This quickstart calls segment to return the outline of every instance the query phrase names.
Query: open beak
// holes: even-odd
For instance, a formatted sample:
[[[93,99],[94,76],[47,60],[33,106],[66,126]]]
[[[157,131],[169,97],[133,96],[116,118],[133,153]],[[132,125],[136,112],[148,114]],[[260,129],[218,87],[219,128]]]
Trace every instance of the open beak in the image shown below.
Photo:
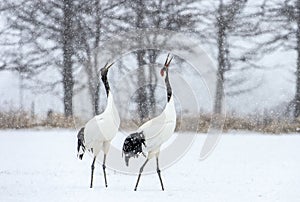
[[[172,56],[169,60],[169,56],[170,54],[169,52],[164,65],[167,69],[169,66],[169,65],[171,62],[173,58]]]
[[[110,67],[114,64],[114,62],[109,65],[108,66],[108,61],[103,68],[99,69],[97,73],[98,73],[99,76],[101,72],[101,71],[106,70],[104,71],[108,71]]]
[[[114,63],[115,62],[111,63],[109,66],[107,62],[105,66],[106,70],[108,70]]]

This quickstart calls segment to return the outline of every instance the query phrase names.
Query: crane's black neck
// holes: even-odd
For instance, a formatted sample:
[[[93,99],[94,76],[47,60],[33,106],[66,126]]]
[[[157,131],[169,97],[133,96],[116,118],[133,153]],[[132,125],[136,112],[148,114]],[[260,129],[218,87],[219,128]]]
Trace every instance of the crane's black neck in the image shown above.
[[[168,70],[164,73],[166,73],[165,82],[167,90],[167,101],[169,102],[171,98],[172,94],[172,89],[169,81]]]
[[[110,91],[109,82],[108,84],[107,74],[103,74],[105,75],[102,75],[101,79],[102,78],[103,85],[104,84],[107,96],[108,97]]]

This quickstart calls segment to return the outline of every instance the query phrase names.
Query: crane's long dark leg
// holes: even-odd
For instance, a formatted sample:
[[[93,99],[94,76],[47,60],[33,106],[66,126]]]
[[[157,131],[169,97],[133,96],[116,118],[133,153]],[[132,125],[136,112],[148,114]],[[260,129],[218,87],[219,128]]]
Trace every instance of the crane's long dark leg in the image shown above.
[[[139,173],[137,181],[135,187],[134,191],[138,190],[137,189],[138,184],[141,176],[141,172],[142,173],[145,166],[149,160],[148,158],[141,167]]]
[[[164,188],[161,176],[161,172],[159,168],[159,161],[157,156],[156,158],[157,168],[157,172],[159,177],[162,189],[163,192],[164,190]]]
[[[93,175],[95,166],[94,168],[94,166],[96,158],[96,156],[95,156],[92,163],[91,168],[91,177],[90,188],[94,187],[93,186]]]
[[[105,164],[106,160],[106,154],[104,154],[103,163],[102,167],[103,167],[104,178],[105,182],[105,187],[107,187],[107,181],[105,168],[106,168]]]

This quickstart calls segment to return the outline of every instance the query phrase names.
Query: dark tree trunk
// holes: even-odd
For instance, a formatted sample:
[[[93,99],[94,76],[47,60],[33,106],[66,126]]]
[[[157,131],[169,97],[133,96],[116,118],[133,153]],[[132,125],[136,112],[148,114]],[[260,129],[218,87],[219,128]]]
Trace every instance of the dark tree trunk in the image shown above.
[[[152,116],[156,115],[156,100],[155,93],[157,85],[158,78],[157,78],[155,66],[154,64],[155,64],[157,57],[158,54],[156,50],[148,50],[149,54],[150,68],[149,74],[150,84],[151,84],[149,87],[149,95],[148,99],[151,115]]]
[[[216,91],[214,105],[214,114],[221,114],[222,110],[224,89],[223,84],[224,86],[224,75],[226,67],[225,54],[225,45],[226,41],[225,30],[225,23],[223,15],[223,5],[222,0],[220,1],[219,14],[217,21],[218,31],[217,39],[218,51],[218,63],[217,78],[218,76],[216,87]]]
[[[294,98],[295,103],[295,107],[294,116],[295,118],[299,117],[300,113],[300,0],[298,0],[297,3],[297,20],[297,30],[296,34],[297,42],[297,62],[296,79],[296,87],[295,100]]]
[[[97,115],[100,113],[100,108],[99,104],[100,96],[100,83],[97,83],[95,92],[94,103],[94,114]]]
[[[74,115],[73,114],[73,100],[72,102],[73,94],[73,89],[74,83],[73,76],[72,71],[73,73],[72,64],[72,54],[73,56],[72,44],[72,0],[65,0],[64,2],[64,6],[63,10],[64,14],[63,25],[63,33],[62,37],[63,45],[63,69],[62,73],[63,77],[64,103],[64,113],[66,117]]]
[[[144,58],[145,54],[145,50],[138,50],[137,52],[138,72],[138,79],[137,77],[138,82],[138,86],[137,97],[136,101],[138,106],[139,121],[142,123],[149,115],[148,101],[147,97],[148,97],[146,89],[144,84],[145,84],[146,79],[144,66],[145,64]],[[142,0],[138,0],[140,1],[137,1],[136,16],[136,26],[139,30],[139,28],[143,28],[144,14],[144,3]],[[137,40],[141,40],[142,36]]]
[[[217,81],[216,92],[214,106],[214,114],[219,115],[217,114],[221,114],[222,110],[223,98],[223,94],[224,90],[223,85],[223,80],[220,79],[220,77],[221,77],[219,72],[218,71],[219,76],[218,74],[219,79]]]
[[[98,66],[98,59],[97,52],[99,51],[95,51],[99,46],[101,33],[101,13],[100,0],[97,0],[96,3],[95,8],[96,6],[96,33],[94,46],[94,68],[96,72],[99,67]],[[100,96],[100,80],[99,82],[100,77],[98,76],[95,81],[96,82],[96,86],[94,94],[94,114],[97,115],[100,113],[100,108],[99,104]]]
[[[145,51],[143,50],[139,50],[137,51],[138,69],[138,83],[137,100],[136,100],[138,107],[139,118],[141,123],[149,116],[149,111],[147,99],[147,93],[145,83],[146,78],[145,77],[145,71],[143,66],[145,63],[144,59]]]

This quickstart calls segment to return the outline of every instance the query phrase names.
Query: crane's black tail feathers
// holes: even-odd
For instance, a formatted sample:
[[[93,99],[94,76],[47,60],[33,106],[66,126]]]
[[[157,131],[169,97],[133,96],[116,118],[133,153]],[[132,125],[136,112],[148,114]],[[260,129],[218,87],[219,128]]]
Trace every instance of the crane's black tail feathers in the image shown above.
[[[78,133],[77,137],[78,139],[77,150],[78,154],[77,152],[77,156],[81,161],[85,152],[84,139],[84,127],[82,127]]]
[[[125,162],[127,167],[129,164],[129,159],[132,157],[138,157],[142,153],[145,158],[146,156],[143,151],[142,145],[144,145],[146,147],[145,141],[145,137],[143,133],[143,131],[139,132],[138,132],[130,134],[125,140],[123,145],[122,154],[122,158],[124,153],[125,155]]]

